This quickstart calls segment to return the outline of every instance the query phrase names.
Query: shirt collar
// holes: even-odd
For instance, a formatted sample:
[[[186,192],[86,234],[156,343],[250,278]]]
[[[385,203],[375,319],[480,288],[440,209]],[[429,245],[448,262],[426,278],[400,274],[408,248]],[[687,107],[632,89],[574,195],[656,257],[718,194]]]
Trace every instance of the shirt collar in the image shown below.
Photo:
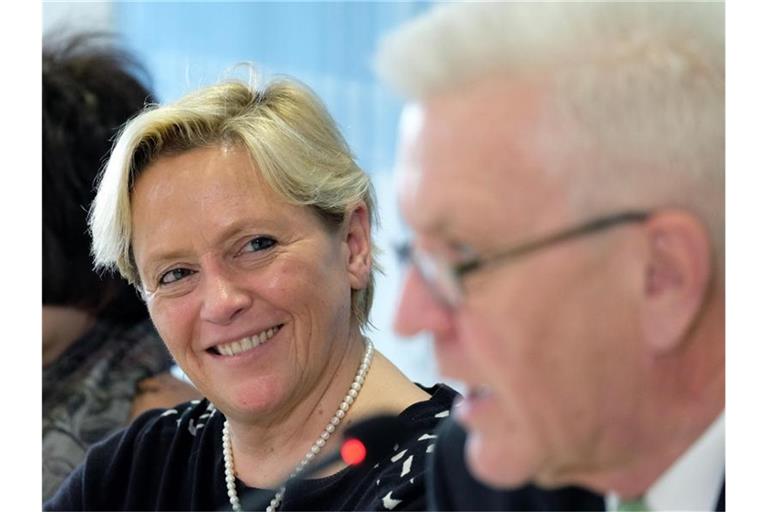
[[[673,510],[693,510],[710,511],[714,510],[722,487],[725,468],[725,415],[724,410],[718,417],[685,453],[679,458],[658,478],[644,495],[644,499],[649,509],[654,511]],[[606,510],[616,510],[619,502],[618,494],[610,493],[606,496]]]

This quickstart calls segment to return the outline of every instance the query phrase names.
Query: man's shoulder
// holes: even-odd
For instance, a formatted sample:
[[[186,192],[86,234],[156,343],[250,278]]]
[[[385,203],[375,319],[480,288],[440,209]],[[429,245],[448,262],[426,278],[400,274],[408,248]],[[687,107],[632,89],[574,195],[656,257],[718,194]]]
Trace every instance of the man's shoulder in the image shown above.
[[[533,485],[527,485],[513,489],[494,489],[478,481],[468,470],[464,456],[464,447],[467,433],[453,420],[447,419],[440,428],[434,456],[431,462],[427,483],[428,503],[430,510],[552,510],[587,511],[604,510],[604,498],[583,488],[567,487],[556,489],[542,489]]]

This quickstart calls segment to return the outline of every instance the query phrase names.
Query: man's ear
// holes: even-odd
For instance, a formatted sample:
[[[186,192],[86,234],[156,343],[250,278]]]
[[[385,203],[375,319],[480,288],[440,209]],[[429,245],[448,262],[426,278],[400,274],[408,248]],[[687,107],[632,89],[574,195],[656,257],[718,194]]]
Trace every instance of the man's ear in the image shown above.
[[[644,303],[641,319],[646,341],[650,349],[659,354],[672,351],[683,343],[687,334],[695,322],[704,303],[713,273],[710,238],[705,227],[699,219],[687,212],[674,210],[656,212],[646,223],[645,232],[648,240],[645,278]]]
[[[345,238],[344,242],[347,249],[347,269],[352,289],[363,289],[368,285],[372,264],[372,251],[371,228],[368,209],[365,203],[359,202],[348,213],[345,222],[344,234]]]

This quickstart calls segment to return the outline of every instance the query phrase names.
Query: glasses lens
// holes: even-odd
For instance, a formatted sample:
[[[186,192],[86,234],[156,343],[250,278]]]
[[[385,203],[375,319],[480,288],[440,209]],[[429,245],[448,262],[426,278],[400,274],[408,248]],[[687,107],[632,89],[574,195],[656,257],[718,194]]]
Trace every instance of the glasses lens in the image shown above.
[[[453,307],[457,306],[460,302],[461,298],[461,288],[453,268],[445,261],[428,254],[417,251],[413,251],[412,256],[415,266],[421,276],[436,298],[438,300],[445,305]]]

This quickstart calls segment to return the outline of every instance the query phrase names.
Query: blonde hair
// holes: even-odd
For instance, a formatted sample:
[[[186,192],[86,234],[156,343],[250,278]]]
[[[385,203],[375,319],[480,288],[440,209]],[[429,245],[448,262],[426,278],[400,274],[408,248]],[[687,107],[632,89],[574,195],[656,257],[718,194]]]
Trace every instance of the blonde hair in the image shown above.
[[[367,207],[372,228],[378,220],[373,189],[368,176],[356,164],[349,148],[321,101],[309,88],[292,79],[279,78],[257,88],[238,80],[228,81],[196,91],[171,104],[151,107],[126,124],[117,139],[99,182],[98,191],[89,214],[89,224],[93,240],[92,251],[97,270],[116,269],[131,283],[139,288],[140,278],[131,251],[131,191],[136,178],[149,164],[161,156],[221,144],[236,144],[246,149],[269,186],[289,203],[311,207],[328,228],[336,228],[341,224],[350,208],[363,201]],[[374,271],[378,269],[374,248],[372,269],[366,289],[352,290],[352,314],[362,328],[367,325],[374,292]]]
[[[522,3],[465,3],[439,6],[382,40],[375,63],[378,74],[404,96],[418,101],[466,86],[490,76],[533,81],[548,99],[540,126],[531,126],[533,143],[551,160],[551,169],[567,182],[571,204],[575,211],[679,206],[694,212],[706,222],[718,250],[723,252],[725,147],[724,96],[725,85],[724,6],[720,3],[611,2],[530,2]],[[573,155],[584,155],[576,173]]]

